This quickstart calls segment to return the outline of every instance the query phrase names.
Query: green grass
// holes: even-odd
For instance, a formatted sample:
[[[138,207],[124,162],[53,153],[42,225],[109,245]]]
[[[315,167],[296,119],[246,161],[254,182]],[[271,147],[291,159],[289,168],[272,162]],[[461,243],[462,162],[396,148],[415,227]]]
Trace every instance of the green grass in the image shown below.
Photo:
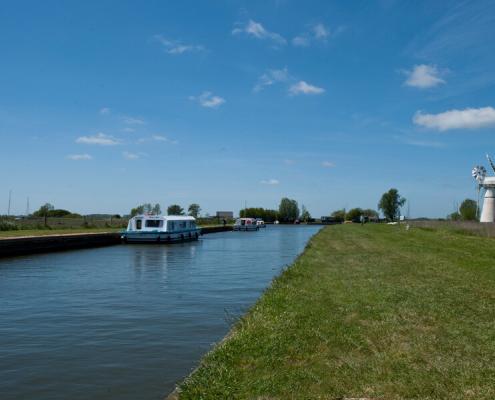
[[[62,229],[27,229],[8,231],[0,231],[0,239],[3,238],[19,237],[28,236],[38,236],[55,235],[64,234],[87,233],[92,233],[115,232],[120,232],[123,228],[72,228],[74,229],[67,228]]]
[[[342,225],[325,228],[312,239],[304,254],[275,281],[248,313],[235,326],[229,337],[204,357],[198,369],[182,383],[180,399],[327,399],[360,397],[386,399],[495,399],[495,240],[447,230],[404,229],[397,226],[371,225]]]

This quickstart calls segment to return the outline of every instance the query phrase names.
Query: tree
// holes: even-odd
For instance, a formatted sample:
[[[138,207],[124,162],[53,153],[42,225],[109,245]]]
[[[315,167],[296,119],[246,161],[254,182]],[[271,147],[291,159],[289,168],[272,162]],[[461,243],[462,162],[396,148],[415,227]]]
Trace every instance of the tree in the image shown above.
[[[310,214],[309,212],[303,204],[301,207],[301,217],[300,215],[301,220],[307,223],[308,222],[312,219]]]
[[[287,222],[293,222],[298,219],[299,215],[299,210],[297,202],[298,201],[287,198],[283,198],[279,206],[279,217],[282,221]]]
[[[174,205],[170,205],[167,209],[167,214],[170,215],[184,215],[184,209],[178,205],[176,204],[172,204]]]
[[[40,207],[37,211],[33,213],[34,216],[39,217],[43,217],[44,219],[44,225],[46,228],[47,224],[47,218],[50,212],[50,211],[54,210],[54,206],[53,205],[49,203],[46,203]]]
[[[459,213],[462,219],[463,220],[468,221],[472,221],[477,220],[477,204],[475,200],[469,199],[465,199],[461,204],[459,208]]]
[[[457,221],[461,220],[461,214],[459,212],[455,211],[447,216],[447,219],[453,221]]]
[[[379,202],[378,207],[383,213],[385,217],[389,220],[394,221],[400,214],[400,208],[405,204],[406,200],[405,198],[401,197],[397,189],[393,188],[387,192],[383,194]]]
[[[138,215],[147,214],[157,215],[161,214],[161,209],[160,204],[156,203],[153,207],[150,203],[145,203],[143,204],[138,206],[134,208],[132,208],[130,213],[131,217]]]
[[[372,209],[364,209],[362,213],[363,213],[364,216],[369,218],[370,219],[378,219],[379,217],[379,215],[377,211]]]
[[[350,221],[359,221],[360,218],[363,214],[363,210],[360,208],[353,208],[348,211],[346,215],[346,219]]]
[[[189,215],[195,217],[193,218],[198,218],[199,215],[201,210],[200,205],[196,203],[192,203],[194,204],[189,205],[188,209],[188,213]]]
[[[346,216],[346,212],[345,209],[340,209],[342,210],[337,210],[332,212],[331,215],[331,217],[338,221],[344,221]]]
[[[152,207],[151,212],[154,215],[160,215],[161,213],[161,207],[159,203],[157,203]]]

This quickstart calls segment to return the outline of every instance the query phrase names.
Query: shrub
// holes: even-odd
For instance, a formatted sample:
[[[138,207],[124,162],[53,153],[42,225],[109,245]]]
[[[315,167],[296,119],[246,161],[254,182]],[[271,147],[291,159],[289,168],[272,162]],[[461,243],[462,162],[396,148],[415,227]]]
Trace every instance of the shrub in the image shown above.
[[[19,229],[17,225],[13,222],[4,220],[0,220],[0,231],[8,231],[17,230]]]

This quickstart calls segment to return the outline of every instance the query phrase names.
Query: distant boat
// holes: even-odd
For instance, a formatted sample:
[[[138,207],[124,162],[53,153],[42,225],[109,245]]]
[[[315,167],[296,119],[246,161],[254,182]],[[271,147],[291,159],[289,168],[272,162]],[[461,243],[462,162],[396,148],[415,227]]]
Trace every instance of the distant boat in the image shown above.
[[[171,243],[189,241],[198,239],[201,233],[201,229],[197,227],[195,218],[190,216],[174,216],[138,215],[130,219],[128,223],[127,229],[123,232],[121,237],[124,242],[129,243]]]
[[[260,218],[256,218],[256,223],[259,228],[266,228],[266,225],[264,221]]]
[[[259,230],[256,219],[252,218],[237,218],[235,222],[233,228],[234,231],[254,231]]]

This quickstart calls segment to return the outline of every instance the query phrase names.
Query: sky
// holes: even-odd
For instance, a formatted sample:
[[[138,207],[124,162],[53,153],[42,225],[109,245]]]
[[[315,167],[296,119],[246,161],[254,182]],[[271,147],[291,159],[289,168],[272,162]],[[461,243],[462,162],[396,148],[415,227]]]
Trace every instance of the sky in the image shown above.
[[[341,208],[376,208],[382,193],[395,186],[408,201],[403,213],[413,217],[446,217],[465,197],[476,198],[476,187],[470,171],[476,165],[487,165],[485,154],[495,154],[495,7],[494,1],[260,1],[98,1],[3,1],[0,13],[0,214],[6,213],[10,189],[12,193],[11,214],[25,214],[28,196],[31,212],[46,202],[79,213],[128,213],[132,207],[145,202],[167,205],[199,203],[203,214],[252,207],[277,208],[282,197],[294,198],[316,218]]]

